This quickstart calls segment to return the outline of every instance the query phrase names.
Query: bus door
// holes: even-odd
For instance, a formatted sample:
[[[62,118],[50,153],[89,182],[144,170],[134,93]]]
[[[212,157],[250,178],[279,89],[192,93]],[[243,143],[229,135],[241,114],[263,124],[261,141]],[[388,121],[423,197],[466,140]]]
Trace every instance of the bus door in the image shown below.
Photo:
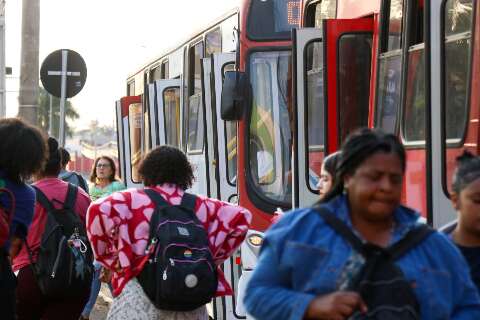
[[[460,2],[452,0],[430,2],[430,37],[426,37],[430,55],[430,101],[431,135],[430,158],[432,166],[431,183],[431,211],[428,218],[435,228],[450,222],[455,219],[456,215],[448,197],[451,190],[452,176],[456,167],[455,158],[466,150],[478,155],[479,149],[480,84],[479,80],[480,68],[480,5],[473,0]]]
[[[223,121],[220,116],[222,87],[225,72],[234,70],[235,66],[235,53],[214,53],[211,58],[210,77],[211,89],[211,122],[214,128],[214,157],[212,162],[211,176],[213,172],[217,178],[216,191],[217,197],[221,200],[237,204],[237,123],[232,121]],[[229,282],[234,291],[234,295],[222,298],[222,303],[225,309],[225,317],[221,317],[217,313],[218,319],[245,319],[245,312],[237,312],[238,297],[238,284],[242,271],[240,262],[244,258],[240,259],[240,250],[237,250],[230,258],[225,261],[223,268],[227,281]]]
[[[304,29],[294,30],[294,43],[295,89],[297,106],[296,115],[296,133],[294,159],[294,184],[293,203],[295,207],[310,206],[318,197],[317,184],[323,159],[326,155],[338,150],[348,134],[360,127],[368,126],[373,28],[373,18],[364,18],[360,19],[324,19],[322,29]]]
[[[119,158],[121,177],[128,188],[133,187],[141,187],[142,185],[138,172],[138,168],[142,157],[142,138],[144,133],[143,126],[143,119],[142,96],[129,96],[121,98],[116,104],[117,124],[117,134],[119,150]]]

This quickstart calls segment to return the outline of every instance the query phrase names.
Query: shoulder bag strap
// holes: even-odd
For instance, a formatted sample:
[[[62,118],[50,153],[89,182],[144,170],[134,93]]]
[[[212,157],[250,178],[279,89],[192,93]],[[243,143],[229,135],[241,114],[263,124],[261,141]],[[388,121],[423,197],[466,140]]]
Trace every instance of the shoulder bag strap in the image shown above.
[[[421,225],[416,227],[411,230],[406,234],[404,238],[403,238],[393,245],[387,249],[391,256],[394,261],[398,259],[411,249],[422,242],[424,240],[431,234],[435,231],[427,225]]]
[[[31,186],[34,188],[36,195],[36,201],[38,201],[43,208],[49,212],[53,211],[54,209],[53,205],[43,192],[37,187],[33,185]]]
[[[364,244],[353,232],[345,223],[338,218],[329,210],[323,206],[317,206],[312,208],[317,211],[324,220],[339,234],[346,240],[349,242],[353,249],[362,254],[364,254],[364,249],[363,251]]]

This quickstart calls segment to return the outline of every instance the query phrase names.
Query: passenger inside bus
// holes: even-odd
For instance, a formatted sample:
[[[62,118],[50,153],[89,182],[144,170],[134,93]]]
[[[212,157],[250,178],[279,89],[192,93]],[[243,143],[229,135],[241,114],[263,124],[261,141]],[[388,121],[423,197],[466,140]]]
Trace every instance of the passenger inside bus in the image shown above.
[[[480,293],[480,157],[474,155],[466,150],[462,155],[457,158],[457,168],[453,178],[451,198],[452,203],[458,214],[458,221],[455,228],[450,236],[464,256],[470,267],[470,271],[472,279]]]
[[[319,180],[317,186],[319,193],[319,199],[323,199],[328,192],[329,192],[336,181],[336,174],[337,166],[341,156],[341,153],[338,151],[327,156],[324,160],[322,164],[321,169]]]

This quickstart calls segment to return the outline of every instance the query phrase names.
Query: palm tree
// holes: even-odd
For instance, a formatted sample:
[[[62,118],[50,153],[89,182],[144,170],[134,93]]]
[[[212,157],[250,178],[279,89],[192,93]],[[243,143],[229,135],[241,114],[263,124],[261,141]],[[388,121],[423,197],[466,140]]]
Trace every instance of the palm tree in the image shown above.
[[[50,132],[50,95],[44,88],[40,87],[39,92],[39,99],[38,122],[39,126],[46,132]],[[56,97],[52,96],[52,109],[53,113],[52,122],[52,128],[51,135],[58,138],[59,133],[60,103],[60,99]],[[70,101],[67,100],[65,104],[65,115],[66,119],[72,121],[78,119],[79,115]],[[72,137],[74,131],[73,129],[66,120],[65,128],[66,136]]]

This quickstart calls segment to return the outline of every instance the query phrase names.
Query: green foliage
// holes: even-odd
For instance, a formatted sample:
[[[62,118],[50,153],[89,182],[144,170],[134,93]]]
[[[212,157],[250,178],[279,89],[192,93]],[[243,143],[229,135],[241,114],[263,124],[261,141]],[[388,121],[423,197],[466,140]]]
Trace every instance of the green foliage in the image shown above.
[[[46,132],[49,132],[50,126],[50,103],[49,94],[44,88],[40,87],[39,90],[39,99],[38,122],[39,126]],[[65,115],[67,119],[65,128],[67,137],[72,137],[74,130],[68,123],[79,118],[79,115],[72,104],[68,99],[65,104]],[[52,96],[53,124],[52,129],[52,135],[58,138],[59,132],[60,104],[60,99],[56,97]]]

